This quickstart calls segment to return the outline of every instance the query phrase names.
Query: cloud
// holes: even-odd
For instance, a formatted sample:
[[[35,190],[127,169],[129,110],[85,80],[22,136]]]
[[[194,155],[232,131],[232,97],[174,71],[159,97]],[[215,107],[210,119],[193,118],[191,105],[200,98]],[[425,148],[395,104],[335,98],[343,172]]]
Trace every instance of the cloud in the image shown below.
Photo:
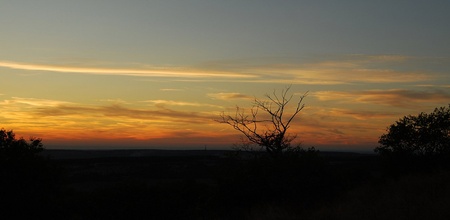
[[[6,105],[23,104],[36,107],[41,107],[46,106],[48,107],[61,105],[66,104],[71,104],[70,102],[45,99],[28,98],[12,97],[12,99],[10,100],[5,100],[2,102],[0,102],[0,105]]]
[[[170,121],[175,123],[182,122],[197,122],[205,120],[209,120],[209,114],[208,116],[204,114],[195,112],[178,111],[169,109],[159,109],[155,110],[127,108],[117,104],[116,105],[102,106],[86,106],[64,105],[35,109],[34,114],[40,117],[54,117],[76,115],[86,117],[94,117],[98,116],[112,118],[126,118],[148,120],[159,120]]]
[[[450,88],[450,85],[444,85],[428,84],[424,84],[420,85],[416,85],[416,86],[420,87],[424,87],[439,88],[446,88],[444,89]]]
[[[124,100],[120,99],[100,99],[102,100],[98,100],[102,102],[107,102],[115,104],[130,104],[130,103]]]
[[[429,80],[448,79],[445,73],[449,70],[444,61],[450,61],[442,58],[425,58],[394,55],[358,55],[326,56],[319,59],[303,61],[288,59],[284,60],[276,59],[266,62],[246,60],[242,61],[237,60],[217,62],[195,67],[152,67],[141,65],[137,68],[106,68],[70,66],[47,65],[4,61],[0,61],[0,67],[34,71],[44,71],[87,74],[116,75],[147,77],[157,77],[170,78],[175,81],[192,82],[218,81],[227,82],[270,83],[295,84],[324,85],[332,85],[358,83],[408,83],[417,82],[421,84],[427,84]],[[162,91],[180,91],[168,88]]]
[[[287,83],[297,83],[323,85],[343,84],[356,83],[402,83],[426,81],[437,78],[436,74],[417,70],[404,69],[403,66],[409,65],[407,57],[377,56],[370,57],[362,56],[344,56],[339,59],[331,60],[324,60],[307,63],[264,66],[254,70],[252,72],[264,73],[266,76],[262,78],[267,82],[281,81]]]
[[[215,113],[200,111],[176,110],[160,106],[154,108],[144,107],[146,106],[129,108],[120,103],[108,105],[86,105],[75,103],[44,99],[22,98],[15,97],[11,99],[0,101],[0,110],[2,113],[0,120],[4,126],[16,128],[21,128],[30,130],[42,128],[46,130],[59,130],[58,132],[74,131],[76,133],[85,133],[88,131],[94,130],[101,133],[101,130],[109,130],[116,129],[118,133],[126,125],[134,126],[133,130],[140,130],[141,134],[144,130],[160,134],[164,130],[178,130],[187,127],[193,128],[200,127],[215,123],[212,119],[216,116]],[[157,127],[162,130],[156,131]]]
[[[327,115],[329,116],[338,117],[352,117],[353,119],[362,120],[366,120],[379,119],[397,117],[395,116],[399,115],[393,112],[387,112],[371,111],[354,109],[352,110],[348,109],[330,108],[332,109],[328,109]]]
[[[331,132],[332,133],[340,135],[344,135],[345,133],[338,129],[328,129],[327,131]]]
[[[319,59],[311,60],[276,60],[259,63],[257,61],[237,62],[224,61],[224,62],[210,63],[204,68],[241,73],[249,73],[254,74],[258,77],[240,80],[240,82],[269,83],[298,84],[319,85],[333,85],[359,83],[402,83],[421,82],[435,80],[444,75],[438,71],[432,72],[433,68],[421,69],[415,64],[422,63],[426,66],[431,65],[442,58],[423,58],[393,55],[358,55],[325,56]],[[441,67],[448,72],[448,67],[442,64]]]
[[[164,68],[142,69],[131,69],[109,68],[96,68],[88,67],[66,66],[47,65],[24,63],[12,62],[4,61],[0,61],[0,67],[23,70],[36,71],[48,71],[52,72],[73,73],[91,74],[106,75],[123,75],[130,76],[153,77],[162,77],[185,78],[219,78],[223,79],[228,78],[252,78],[256,76],[248,74],[243,74],[228,72],[221,72],[217,71],[215,72],[199,71],[180,68]]]
[[[395,55],[391,54],[383,55],[384,54],[378,55],[372,55],[356,54],[352,54],[354,55],[349,55],[349,57],[358,58],[363,62],[372,62],[376,61],[383,62],[403,62],[416,59],[416,58],[411,56]]]
[[[208,96],[214,99],[224,100],[241,99],[254,99],[254,97],[239,93],[209,93]]]
[[[160,91],[172,92],[176,92],[185,91],[182,89],[168,88],[167,88],[163,88],[165,89],[160,89]]]
[[[334,91],[326,91],[316,92],[312,94],[321,101],[330,101],[330,100],[348,103],[369,103],[381,105],[386,105],[400,107],[411,107],[421,103],[446,103],[450,102],[450,93],[440,90],[432,90],[420,91],[400,89],[392,89],[390,90],[377,90],[355,91],[350,92]]]
[[[174,106],[182,106],[201,107],[209,107],[218,108],[222,108],[222,106],[208,104],[192,102],[185,102],[169,100],[149,100],[145,101],[142,102],[152,103],[156,106],[158,106],[162,107],[167,105]]]
[[[203,105],[199,103],[180,102],[164,100],[147,100],[156,103],[164,103],[164,105],[155,107],[145,106],[136,107],[137,102],[127,105],[109,100],[104,100],[112,103],[100,103],[96,105],[92,105],[44,99],[20,98],[16,98],[0,102],[0,109],[3,113],[0,117],[0,121],[9,128],[20,128],[19,133],[27,135],[42,137],[46,140],[50,139],[59,140],[64,138],[68,140],[93,140],[97,139],[114,140],[118,139],[151,140],[159,139],[163,143],[176,139],[184,145],[189,138],[197,138],[194,143],[206,143],[204,138],[211,138],[211,143],[240,141],[229,137],[240,137],[233,129],[212,120],[218,116],[218,112],[208,111],[204,112],[181,110],[186,108],[167,107],[180,106]],[[307,107],[292,124],[290,132],[299,134],[299,141],[303,141],[317,144],[324,143],[348,143],[352,141],[367,141],[367,139],[379,136],[377,127],[383,129],[387,123],[382,123],[371,119],[383,119],[391,115],[373,111],[362,111],[333,108]]]

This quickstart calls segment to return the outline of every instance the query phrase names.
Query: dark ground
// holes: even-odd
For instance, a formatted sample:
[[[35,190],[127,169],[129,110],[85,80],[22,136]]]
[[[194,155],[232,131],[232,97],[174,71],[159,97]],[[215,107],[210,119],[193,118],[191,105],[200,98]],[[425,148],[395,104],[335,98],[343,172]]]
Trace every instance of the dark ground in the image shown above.
[[[16,199],[1,208],[17,218],[22,217],[32,217],[36,219],[424,219],[448,219],[450,215],[450,172],[443,170],[428,172],[397,172],[392,169],[386,169],[376,155],[335,152],[321,152],[319,156],[315,155],[297,159],[285,159],[278,161],[263,159],[252,159],[252,154],[244,154],[239,160],[232,151],[177,151],[155,150],[121,150],[99,151],[57,150],[45,150],[41,155],[47,158],[45,164],[25,169],[34,171],[23,175],[31,176],[18,179],[19,185],[15,185],[5,194]]]

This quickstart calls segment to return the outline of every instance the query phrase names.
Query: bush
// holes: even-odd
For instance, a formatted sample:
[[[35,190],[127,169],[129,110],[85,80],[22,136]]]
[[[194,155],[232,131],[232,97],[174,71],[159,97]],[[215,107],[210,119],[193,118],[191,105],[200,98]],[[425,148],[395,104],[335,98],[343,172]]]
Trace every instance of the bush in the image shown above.
[[[388,128],[388,133],[381,136],[379,140],[381,146],[376,148],[375,152],[384,155],[390,154],[405,155],[431,156],[436,155],[444,155],[448,156],[450,152],[450,104],[449,107],[436,108],[433,112],[428,114],[423,112],[416,116],[407,115]]]
[[[41,139],[37,138],[30,138],[30,142],[22,138],[16,139],[14,132],[12,130],[8,131],[0,128],[0,210],[4,216],[9,216],[15,219],[31,217],[47,217],[48,213],[42,212],[43,209],[52,210],[51,206],[57,205],[53,200],[56,195],[56,190],[60,174],[60,170],[48,160],[41,157],[38,153],[44,150]]]
[[[374,150],[381,156],[390,172],[399,172],[424,170],[425,171],[435,170],[441,168],[448,168],[450,155],[450,104],[449,107],[443,107],[437,108],[431,113],[421,113],[416,116],[409,115],[404,117],[397,121],[388,128],[387,133],[382,135],[379,140],[380,146]]]

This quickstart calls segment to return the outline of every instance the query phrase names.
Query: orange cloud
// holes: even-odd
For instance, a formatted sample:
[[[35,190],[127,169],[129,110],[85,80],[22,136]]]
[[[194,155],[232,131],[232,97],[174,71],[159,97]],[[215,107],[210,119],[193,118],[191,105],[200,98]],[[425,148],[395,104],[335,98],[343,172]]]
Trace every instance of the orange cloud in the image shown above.
[[[209,119],[209,117],[203,114],[197,112],[193,112],[177,111],[165,108],[161,108],[156,110],[138,109],[133,109],[124,107],[120,105],[98,106],[86,106],[64,105],[52,106],[54,107],[39,108],[34,111],[33,114],[38,117],[45,117],[66,116],[70,115],[86,117],[87,116],[98,116],[114,118],[125,118],[149,120],[158,120],[167,119],[163,121],[170,121],[175,123],[184,122],[197,122]]]
[[[312,94],[321,101],[328,101],[330,100],[347,103],[371,103],[381,105],[386,105],[400,107],[412,107],[418,104],[424,103],[445,103],[450,102],[450,94],[447,92],[439,90],[433,90],[421,91],[398,89],[393,89],[389,90],[378,90],[356,91],[351,92],[331,91],[326,91],[316,92]]]
[[[224,100],[241,99],[254,99],[254,97],[246,95],[239,93],[209,93],[211,94],[206,94],[210,97],[214,99]]]
[[[148,101],[143,101],[143,102],[155,104],[153,105],[162,107],[167,105],[172,106],[181,106],[200,107],[207,107],[218,108],[222,108],[222,106],[208,104],[192,102],[184,102],[169,100],[146,100]]]
[[[53,139],[97,139],[101,138],[108,139],[126,138],[139,139],[149,139],[165,137],[169,138],[174,132],[183,133],[194,135],[194,131],[207,134],[211,133],[211,129],[205,128],[212,124],[217,124],[211,119],[215,116],[208,112],[194,112],[182,110],[175,110],[161,107],[153,108],[130,108],[126,107],[122,104],[117,104],[102,106],[84,105],[75,103],[63,102],[54,100],[21,98],[16,98],[0,102],[0,121],[5,128],[12,129],[20,128],[19,132],[28,136],[35,136]]]
[[[239,143],[241,135],[229,126],[211,120],[218,117],[219,112],[197,112],[181,110],[175,110],[159,106],[155,108],[143,107],[128,107],[124,104],[102,105],[87,105],[43,99],[15,98],[0,103],[0,109],[3,113],[0,118],[7,128],[21,128],[15,132],[21,135],[42,137],[52,143],[59,143],[64,139],[69,144],[71,139],[75,143],[102,141],[112,146],[120,143],[149,144],[160,146],[172,145],[201,144],[229,146],[234,143]],[[376,137],[380,135],[380,129],[384,129],[386,122],[375,122],[371,119],[382,119],[391,115],[373,112],[358,112],[342,109],[328,109],[309,107],[304,109],[292,125],[289,132],[298,135],[298,141],[303,142],[304,146],[334,144],[353,144],[365,142],[372,140],[376,143]]]
[[[415,70],[410,68],[411,64],[418,62],[432,63],[436,58],[420,58],[392,55],[346,55],[342,56],[328,58],[326,57],[320,60],[314,60],[309,62],[273,63],[269,62],[265,63],[255,63],[251,65],[246,62],[228,62],[209,64],[205,68],[212,69],[216,68],[225,71],[245,73],[253,73],[258,76],[254,78],[240,80],[245,82],[262,83],[305,84],[310,85],[331,85],[355,83],[401,83],[420,82],[438,79],[441,74],[432,72],[425,72],[419,69]]]
[[[327,116],[340,117],[350,117],[357,120],[365,120],[380,119],[384,119],[388,118],[397,117],[398,114],[391,112],[382,112],[372,111],[353,109],[354,110],[346,109],[330,108],[332,109],[328,109],[326,114]]]
[[[0,101],[0,105],[6,105],[23,104],[33,106],[56,106],[64,104],[71,104],[70,102],[60,101],[44,99],[28,98],[12,97],[12,99],[10,100],[5,100],[1,102]]]

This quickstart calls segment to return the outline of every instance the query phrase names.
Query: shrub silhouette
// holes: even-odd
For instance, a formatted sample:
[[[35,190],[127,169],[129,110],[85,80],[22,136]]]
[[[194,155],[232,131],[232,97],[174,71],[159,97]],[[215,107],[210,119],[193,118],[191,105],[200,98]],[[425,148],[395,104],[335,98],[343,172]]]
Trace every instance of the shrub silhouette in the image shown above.
[[[379,140],[380,146],[375,149],[375,152],[392,162],[401,163],[405,165],[412,165],[421,166],[425,165],[416,162],[426,162],[433,165],[444,162],[450,157],[450,105],[446,107],[435,108],[434,112],[428,113],[422,112],[416,116],[408,115],[398,120],[387,129],[387,133],[382,135]]]
[[[47,214],[41,211],[45,208],[50,208],[49,205],[53,205],[52,200],[56,194],[57,181],[60,175],[59,170],[48,160],[38,155],[38,153],[44,150],[41,138],[32,138],[28,141],[22,138],[16,138],[15,133],[11,130],[0,129],[0,210],[4,216],[9,216],[15,219],[29,217],[42,217]]]
[[[26,159],[35,157],[39,152],[43,151],[42,139],[32,137],[29,142],[22,138],[16,139],[15,134],[12,130],[7,131],[4,129],[0,129],[0,161],[5,161],[17,159]]]

